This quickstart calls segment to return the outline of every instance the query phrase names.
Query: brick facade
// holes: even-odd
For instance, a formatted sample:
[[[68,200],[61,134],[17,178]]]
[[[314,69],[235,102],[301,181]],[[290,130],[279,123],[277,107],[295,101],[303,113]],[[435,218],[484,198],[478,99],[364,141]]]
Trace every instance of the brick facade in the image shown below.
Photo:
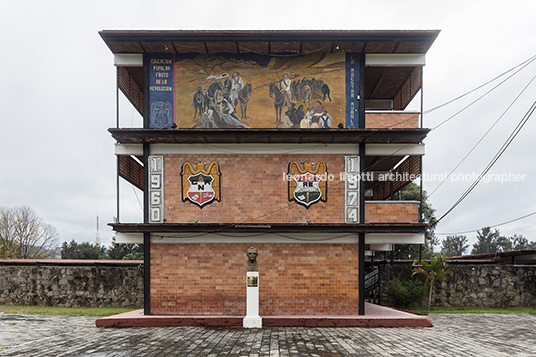
[[[280,315],[358,315],[358,244],[254,244],[259,252],[259,312],[261,316]],[[249,245],[245,244],[152,244],[151,249],[151,314],[244,316],[246,312],[246,251]]]
[[[365,203],[365,223],[382,223],[386,222],[393,223],[419,223],[419,202],[391,202],[374,201]]]
[[[164,201],[166,223],[192,223],[196,220],[200,223],[305,223],[309,220],[315,223],[344,223],[344,182],[339,180],[339,174],[344,171],[344,155],[320,154],[290,154],[256,155],[235,154],[195,155],[164,155],[165,175]],[[284,180],[290,161],[311,161],[315,163],[322,161],[327,164],[328,174],[334,174],[333,180],[327,183],[327,202],[316,202],[307,208],[288,199],[288,181]],[[221,174],[221,202],[214,201],[201,208],[190,201],[182,202],[181,168],[184,162],[194,163],[204,161],[207,168],[210,163],[215,162],[219,164]]]
[[[419,128],[420,113],[388,112],[367,112],[365,118],[365,128],[391,128],[395,129],[410,128]]]

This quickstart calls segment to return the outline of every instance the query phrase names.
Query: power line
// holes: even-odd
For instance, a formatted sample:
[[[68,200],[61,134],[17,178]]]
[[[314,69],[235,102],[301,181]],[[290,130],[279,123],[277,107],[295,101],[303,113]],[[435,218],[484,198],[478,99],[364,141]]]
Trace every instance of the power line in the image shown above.
[[[512,102],[487,131],[471,149],[453,169],[449,173],[441,183],[430,193],[428,197],[432,196],[432,195],[437,189],[443,185],[443,184],[452,174],[465,160],[476,148],[491,131],[496,125],[504,116],[526,90],[534,80],[536,78],[536,74],[529,82]]]
[[[436,221],[439,222],[460,204],[478,184],[481,180],[499,159],[518,134],[535,110],[536,108],[536,100],[531,106],[525,115],[510,135],[494,157],[472,185],[468,188],[465,192],[451,207],[451,208]]]
[[[427,114],[440,108],[456,101],[481,88],[489,84],[518,67],[523,65],[528,62],[530,62],[528,64],[536,59],[536,55],[535,55],[506,71],[485,83],[459,96],[438,106],[432,108],[423,112],[425,113],[423,114]]]
[[[459,114],[461,113],[487,95],[503,84],[522,70],[536,59],[536,55],[527,62],[527,60],[524,65],[508,77],[489,90],[473,101],[457,112],[434,127],[431,129],[434,130],[441,126],[455,117]],[[517,66],[513,68],[520,67],[518,66]]]
[[[432,131],[453,118],[469,107],[477,102],[492,91],[507,81],[535,60],[536,60],[536,54],[528,59],[513,67],[506,71],[483,84],[482,84],[471,90],[451,100],[423,112],[422,114],[427,114],[432,112],[456,101],[502,77],[520,66],[521,68],[497,85],[462,109],[430,130]],[[375,165],[389,158],[410,145],[416,143],[419,139],[418,137],[416,140],[405,145],[398,150],[374,163],[363,171],[367,171]],[[394,127],[419,116],[419,113],[406,119],[386,127],[387,128]]]
[[[536,215],[536,211],[531,213],[514,219],[499,224],[493,225],[486,225],[485,227],[493,228],[508,224],[517,221],[527,218],[531,216]],[[434,233],[437,235],[456,235],[476,232],[480,229],[474,229],[476,230],[471,230],[467,231],[452,233]]]

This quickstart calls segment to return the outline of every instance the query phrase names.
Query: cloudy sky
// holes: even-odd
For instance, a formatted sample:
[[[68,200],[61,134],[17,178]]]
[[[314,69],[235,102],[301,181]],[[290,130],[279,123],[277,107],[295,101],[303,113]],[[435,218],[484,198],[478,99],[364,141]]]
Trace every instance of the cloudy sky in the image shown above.
[[[115,70],[111,53],[98,34],[99,30],[263,30],[280,29],[303,30],[442,30],[427,56],[424,101],[425,110],[439,106],[483,84],[536,55],[536,37],[534,33],[535,0],[414,1],[387,0],[365,1],[233,1],[178,1],[104,0],[82,1],[2,0],[0,4],[0,122],[2,135],[0,141],[0,206],[29,206],[59,230],[62,241],[95,242],[96,216],[100,216],[100,235],[103,244],[109,244],[113,233],[106,225],[115,215],[115,158],[113,154],[113,140],[106,129],[115,126]],[[536,83],[532,83],[518,99],[513,102],[536,73],[536,63],[531,63],[517,74],[457,115],[452,116],[497,85],[497,81],[453,103],[428,113],[423,120],[430,129],[451,118],[428,135],[424,171],[430,178],[424,184],[429,194],[437,188],[440,176],[454,169],[512,102],[512,106],[448,180],[432,194],[430,200],[439,218],[447,211],[474,181],[465,179],[482,172],[529,109],[536,97]],[[508,221],[535,212],[536,167],[533,155],[536,149],[536,117],[532,117],[488,174],[497,175],[521,175],[522,181],[480,183],[466,199],[440,222],[437,233],[454,233],[474,230]],[[121,221],[141,221],[140,193],[121,183],[123,203]],[[536,242],[536,215],[497,228],[505,235],[522,234]],[[142,125],[137,114],[122,100],[121,125],[125,127]],[[475,242],[476,233],[466,233],[471,244]]]

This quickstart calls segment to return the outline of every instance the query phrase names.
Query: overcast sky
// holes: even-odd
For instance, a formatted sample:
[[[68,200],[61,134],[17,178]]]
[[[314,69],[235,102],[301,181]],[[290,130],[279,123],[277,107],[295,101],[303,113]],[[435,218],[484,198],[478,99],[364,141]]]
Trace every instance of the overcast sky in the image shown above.
[[[536,55],[536,37],[533,32],[536,1],[526,0],[448,1],[412,0],[340,1],[201,1],[47,1],[1,0],[0,5],[0,119],[2,135],[0,141],[0,206],[28,205],[60,232],[62,241],[94,242],[96,235],[96,216],[100,216],[101,243],[109,245],[113,234],[107,225],[116,214],[114,141],[106,130],[115,126],[115,71],[112,54],[97,32],[104,30],[442,30],[428,54],[424,75],[424,109],[431,109],[473,89]],[[533,116],[489,173],[521,175],[523,181],[481,183],[461,204],[441,221],[437,233],[453,233],[474,230],[508,221],[535,212],[536,167],[534,163],[536,120]],[[450,172],[462,159],[515,99],[536,73],[535,62],[473,105],[430,133],[427,139],[424,172],[431,176]],[[472,154],[455,171],[453,178],[480,173],[494,156],[536,99],[536,83],[532,83]],[[474,181],[452,182],[450,178],[429,198],[438,218],[442,216]],[[433,128],[492,88],[493,84],[462,99],[425,115],[425,127]],[[121,221],[141,221],[140,194],[125,184],[121,184],[123,204]],[[536,242],[536,216],[498,227],[504,235],[522,234]],[[123,101],[121,107],[121,126],[141,126],[137,113]],[[430,194],[440,183],[437,179],[423,183]],[[475,243],[476,233],[468,233],[469,243]]]

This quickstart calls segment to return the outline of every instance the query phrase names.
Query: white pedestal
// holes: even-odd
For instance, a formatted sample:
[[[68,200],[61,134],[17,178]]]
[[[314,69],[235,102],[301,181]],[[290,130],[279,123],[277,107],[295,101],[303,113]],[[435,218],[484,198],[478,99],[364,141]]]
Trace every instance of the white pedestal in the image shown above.
[[[247,272],[246,282],[247,288],[247,314],[243,321],[243,328],[262,328],[262,319],[259,315],[259,276],[258,272]]]

